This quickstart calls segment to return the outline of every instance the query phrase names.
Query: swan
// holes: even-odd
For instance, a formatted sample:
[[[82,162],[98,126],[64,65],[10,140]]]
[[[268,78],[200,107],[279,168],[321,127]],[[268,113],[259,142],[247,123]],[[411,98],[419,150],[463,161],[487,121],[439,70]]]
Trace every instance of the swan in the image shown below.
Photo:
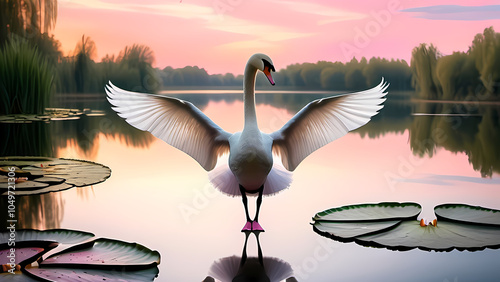
[[[283,281],[290,282],[297,281],[294,276],[294,272],[290,264],[279,258],[264,256],[261,247],[259,236],[261,232],[259,231],[245,231],[245,239],[241,257],[235,255],[218,259],[211,266],[207,277],[202,282],[220,281],[224,282],[253,281],[261,281],[276,282]],[[254,234],[256,240],[258,257],[247,257],[247,245],[250,234]]]
[[[306,105],[280,129],[269,134],[260,131],[257,122],[255,104],[255,80],[258,71],[262,71],[273,86],[275,83],[271,74],[275,69],[272,61],[267,55],[258,53],[249,58],[244,71],[244,126],[242,131],[232,134],[222,129],[191,103],[180,99],[160,95],[131,92],[118,88],[110,82],[105,87],[107,98],[114,111],[131,125],[141,130],[147,131],[195,159],[209,174],[210,180],[215,187],[224,193],[235,196],[241,195],[245,210],[246,222],[242,231],[254,230],[263,231],[258,219],[263,196],[276,193],[288,187],[291,182],[291,173],[311,153],[330,142],[367,123],[383,106],[388,85],[383,78],[378,86],[364,91],[315,100]],[[254,220],[249,217],[247,194],[257,196]],[[229,152],[228,162],[215,168],[218,158]]]

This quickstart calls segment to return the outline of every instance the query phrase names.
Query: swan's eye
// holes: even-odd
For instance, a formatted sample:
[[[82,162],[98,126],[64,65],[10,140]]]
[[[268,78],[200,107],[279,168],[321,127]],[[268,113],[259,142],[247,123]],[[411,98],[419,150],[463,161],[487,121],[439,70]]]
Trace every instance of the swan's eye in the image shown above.
[[[275,69],[273,65],[268,61],[264,59],[262,59],[262,60],[264,64],[264,69],[268,68],[271,71],[275,72]]]

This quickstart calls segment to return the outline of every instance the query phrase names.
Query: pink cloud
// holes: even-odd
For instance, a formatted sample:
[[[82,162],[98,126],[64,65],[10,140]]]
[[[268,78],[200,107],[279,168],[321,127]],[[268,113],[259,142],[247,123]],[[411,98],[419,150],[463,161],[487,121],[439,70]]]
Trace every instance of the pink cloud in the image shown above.
[[[127,45],[136,43],[148,45],[156,52],[156,67],[196,65],[203,67],[210,73],[221,73],[230,72],[241,74],[247,59],[254,52],[264,52],[271,56],[278,69],[294,63],[334,60],[349,61],[354,55],[358,58],[375,56],[409,60],[412,48],[421,43],[434,43],[444,54],[456,51],[466,51],[475,35],[491,25],[500,32],[500,20],[468,21],[434,20],[414,17],[412,13],[403,12],[399,10],[434,5],[467,5],[466,1],[419,1],[417,7],[415,2],[395,0],[383,1],[294,1],[278,0],[234,1],[220,0],[206,1],[198,0],[178,2],[153,0],[143,1],[125,1],[103,0],[74,1],[59,1],[58,21],[54,33],[66,51],[72,50],[83,34],[91,37],[96,43],[99,57],[109,54],[116,54]],[[490,5],[493,1],[481,1],[473,5]]]

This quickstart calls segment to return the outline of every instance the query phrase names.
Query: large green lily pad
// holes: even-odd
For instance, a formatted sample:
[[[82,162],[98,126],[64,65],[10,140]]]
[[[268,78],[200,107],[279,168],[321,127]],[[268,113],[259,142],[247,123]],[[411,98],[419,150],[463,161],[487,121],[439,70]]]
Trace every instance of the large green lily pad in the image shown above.
[[[319,213],[314,218],[315,220],[328,221],[340,221],[344,222],[353,221],[372,221],[390,219],[404,219],[418,216],[421,210],[421,206],[415,203],[397,203],[385,202],[387,203],[371,204],[353,205],[330,209]]]
[[[158,274],[157,266],[160,262],[160,253],[138,244],[103,238],[95,239],[92,233],[61,229],[41,231],[29,229],[30,230],[16,230],[15,240],[16,256],[15,264],[17,269],[16,274],[31,282],[30,277],[38,280],[49,281],[153,281]],[[10,262],[7,256],[10,252],[9,239],[11,235],[10,231],[0,232],[0,263],[9,267]],[[0,273],[0,281],[7,279],[14,275],[7,273]],[[11,281],[26,281],[21,279]],[[38,264],[32,264],[35,260]],[[42,257],[46,254],[47,258]]]
[[[92,269],[78,269],[56,268],[32,268],[25,270],[35,277],[46,279],[43,281],[71,282],[78,281],[119,281],[136,282],[153,281],[156,276],[158,275],[159,271],[157,267],[152,267],[143,270],[129,271],[122,271],[99,269],[98,270]]]
[[[75,187],[81,187],[96,184],[104,181],[110,176],[111,172],[110,168],[101,164],[87,161],[70,159],[38,157],[0,157],[0,192],[4,196],[8,195],[8,187],[14,185],[16,190],[9,189],[17,195],[28,195],[59,191]],[[11,177],[14,173],[15,183]]]
[[[75,266],[87,268],[114,268],[118,267],[123,268],[147,268],[153,265],[159,264],[160,260],[160,254],[156,251],[152,251],[145,247],[136,243],[128,243],[116,240],[106,239],[97,239],[85,245],[79,245],[67,250],[63,253],[55,255],[49,257],[40,264],[47,267],[52,266],[59,266],[64,265],[71,266]]]
[[[413,203],[382,203],[378,204],[354,205],[331,209],[319,213],[314,217],[313,230],[321,235],[343,242],[355,242],[364,246],[382,247],[394,250],[407,250],[417,248],[424,250],[449,251],[454,249],[474,251],[486,248],[500,248],[500,211],[491,209],[460,204],[449,204],[437,206],[434,211],[437,216],[437,224],[423,225],[417,219],[420,209],[420,205]]]
[[[75,244],[86,240],[91,238],[95,236],[94,234],[87,232],[77,231],[65,229],[38,230],[33,229],[26,229],[22,230],[16,230],[15,238],[16,242],[39,241],[46,241],[57,242],[63,244]],[[7,242],[11,235],[11,232],[0,232],[0,243]]]
[[[471,206],[460,204],[443,204],[445,205],[440,205],[435,208],[435,213],[439,219],[444,219],[457,221],[464,222],[468,222],[480,224],[500,225],[500,211],[496,210],[488,209],[477,206]]]

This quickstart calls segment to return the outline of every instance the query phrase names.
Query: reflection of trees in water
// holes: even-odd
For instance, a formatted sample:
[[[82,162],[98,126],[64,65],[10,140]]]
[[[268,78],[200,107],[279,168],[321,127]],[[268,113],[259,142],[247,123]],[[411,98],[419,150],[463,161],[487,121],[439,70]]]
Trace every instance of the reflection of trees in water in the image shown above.
[[[491,176],[493,171],[498,173],[500,170],[500,134],[499,130],[500,126],[500,114],[498,108],[489,107],[484,114],[481,122],[478,127],[479,130],[474,141],[474,145],[471,149],[471,153],[469,156],[469,161],[473,166],[475,170],[480,170],[483,176]]]
[[[410,93],[400,92],[392,92],[387,97],[384,108],[366,125],[356,130],[362,137],[377,138],[388,133],[402,134],[406,130],[410,130],[410,146],[414,154],[421,156],[427,155],[432,157],[436,149],[440,147],[455,153],[462,152],[467,154],[474,169],[480,171],[483,177],[491,176],[493,172],[500,172],[500,149],[495,144],[500,144],[500,134],[498,130],[500,126],[499,111],[498,107],[473,104],[433,103],[411,103],[408,99]],[[330,96],[333,94],[295,94],[282,93],[278,94],[256,94],[256,104],[266,104],[287,109],[290,114],[294,114],[312,100]],[[242,99],[241,95],[235,94],[183,94],[176,96],[182,99],[188,100],[202,109],[211,101],[221,101],[231,102]],[[418,113],[435,114],[424,116],[411,116],[412,112]]]
[[[53,155],[52,139],[47,124],[40,122],[34,122],[32,123],[24,123],[4,124],[0,123],[0,135],[2,139],[0,143],[0,156],[47,156],[52,157]]]
[[[0,123],[0,136],[2,136],[2,142],[0,142],[0,156],[40,156],[55,157],[60,149],[71,147],[77,148],[86,158],[93,159],[98,151],[99,135],[103,135],[107,138],[117,139],[129,146],[140,147],[147,147],[155,139],[150,133],[139,130],[129,125],[112,110],[103,93],[100,98],[93,94],[90,98],[84,95],[80,99],[64,100],[64,105],[57,105],[75,109],[80,109],[105,110],[106,116],[91,116],[81,115],[79,119],[75,120],[68,120],[52,121],[49,123],[40,122],[24,123]]]
[[[424,113],[432,115],[415,116],[410,127],[410,146],[414,154],[421,156],[427,155],[431,157],[438,148],[443,148],[451,152],[458,153],[458,152],[467,154],[469,161],[475,170],[480,171],[483,177],[491,176],[493,172],[500,172],[500,150],[498,146],[500,142],[499,123],[500,123],[499,108],[492,106],[486,106],[478,107],[471,104],[439,104],[431,103],[429,104],[417,104],[415,108],[415,113]]]
[[[392,93],[386,97],[388,98],[384,104],[384,108],[380,110],[379,114],[375,115],[370,122],[360,128],[355,130],[354,132],[359,133],[363,137],[367,136],[370,138],[378,138],[388,133],[402,134],[407,129],[408,129],[412,122],[411,113],[411,104],[407,98],[407,94],[403,93]]]
[[[102,136],[109,138],[117,139],[129,146],[138,147],[148,147],[150,143],[155,139],[149,132],[144,132],[132,127],[121,118],[109,110],[105,116],[83,116],[77,120],[73,120],[57,122],[52,122],[52,131],[54,136],[58,136],[54,140],[54,148],[61,149],[68,147],[75,147],[84,155],[88,158],[93,159],[97,154],[99,147],[99,137]]]
[[[378,115],[374,116],[371,122],[355,131],[363,137],[378,138],[388,133],[402,134],[407,128],[410,132],[410,147],[415,154],[432,156],[438,147],[454,152],[465,152],[469,157],[470,163],[485,176],[491,176],[492,172],[500,170],[500,152],[496,145],[500,140],[498,107],[473,104],[429,103],[411,103],[408,98],[411,94],[407,92],[391,92],[388,96],[383,108]],[[58,150],[69,146],[78,148],[85,157],[92,159],[98,151],[99,137],[102,136],[119,140],[129,146],[147,148],[154,138],[151,134],[136,129],[128,124],[112,110],[102,94],[93,98],[68,101],[70,107],[82,109],[87,108],[104,110],[107,116],[81,116],[80,120],[54,121],[48,124],[36,122],[29,124],[0,124],[0,132],[6,142],[0,143],[0,155],[55,156]],[[331,96],[333,93],[314,93],[300,94],[283,93],[271,94],[261,93],[256,95],[256,103],[285,109],[293,115],[312,100]],[[187,94],[171,95],[191,102],[201,109],[205,108],[210,101],[224,101],[229,103],[243,100],[242,94]],[[433,114],[462,114],[462,116],[411,116],[411,112]]]
[[[44,230],[45,229],[49,229],[60,228],[60,224],[63,218],[64,212],[64,202],[61,196],[61,193],[49,193],[44,194],[25,196],[18,196],[15,203],[16,207],[15,212],[17,222],[15,223],[16,229],[31,228]],[[7,212],[2,212],[0,215],[0,229],[5,229],[10,224],[6,221],[13,218],[7,218]],[[7,197],[0,197],[0,206],[5,207],[9,205]]]

